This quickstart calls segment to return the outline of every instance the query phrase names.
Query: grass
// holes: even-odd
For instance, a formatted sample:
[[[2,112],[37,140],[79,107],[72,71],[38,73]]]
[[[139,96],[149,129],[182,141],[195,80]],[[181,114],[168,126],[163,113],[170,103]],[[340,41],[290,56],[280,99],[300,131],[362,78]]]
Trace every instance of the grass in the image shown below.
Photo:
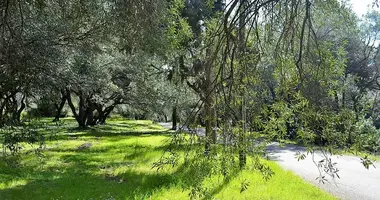
[[[362,151],[360,150],[350,149],[346,149],[332,148],[332,154],[337,155],[345,155],[358,157],[362,158],[366,157],[371,160],[373,161],[380,162],[380,156],[377,152],[377,154],[369,152]],[[303,144],[294,140],[284,139],[280,139],[277,141],[281,144],[279,145],[293,145],[304,146]],[[263,137],[265,137],[264,135]]]
[[[4,200],[39,199],[62,199],[66,200],[75,199],[157,199],[189,199],[190,186],[197,170],[188,168],[184,165],[180,165],[173,168],[165,168],[157,172],[152,167],[152,163],[159,159],[170,138],[170,133],[158,125],[150,121],[118,120],[109,121],[107,125],[99,126],[85,130],[74,129],[76,125],[72,119],[65,119],[65,125],[57,127],[49,123],[50,119],[43,119],[46,128],[42,130],[49,134],[54,132],[57,139],[48,142],[42,159],[32,154],[22,154],[19,158],[20,166],[14,167],[0,161],[0,199]],[[236,174],[232,180],[225,181],[220,177],[213,176],[203,181],[208,190],[214,199],[331,199],[335,198],[308,183],[289,171],[286,171],[271,161],[265,161],[275,173],[274,177],[268,181],[264,180],[259,172],[249,169],[244,170]],[[82,150],[77,148],[84,143],[91,143],[92,147]],[[250,185],[245,192],[240,192],[242,181]]]
[[[366,157],[371,160],[374,161],[380,162],[380,155],[367,152],[360,151],[354,150],[343,150],[337,149],[336,152],[336,154],[346,155],[350,156],[354,156],[362,158]]]

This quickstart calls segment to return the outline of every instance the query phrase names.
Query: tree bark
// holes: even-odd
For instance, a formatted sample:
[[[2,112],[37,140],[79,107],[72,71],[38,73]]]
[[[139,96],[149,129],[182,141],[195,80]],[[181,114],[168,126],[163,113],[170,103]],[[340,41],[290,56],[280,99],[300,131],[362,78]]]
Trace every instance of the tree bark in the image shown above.
[[[360,97],[356,96],[352,98],[353,102],[353,106],[355,114],[355,117],[356,121],[359,121],[359,104],[358,106],[359,102],[359,98]]]
[[[86,118],[85,111],[85,107],[84,109],[85,104],[83,94],[80,92],[78,95],[80,100],[79,103],[79,113],[76,112],[76,110],[75,106],[72,101],[71,97],[71,93],[67,88],[66,93],[67,101],[75,118],[77,122],[79,127],[81,128],[85,128],[86,127],[86,123],[85,116]]]
[[[5,101],[3,102],[0,101],[0,127],[3,125],[4,121],[3,122],[3,118],[4,112],[3,114],[5,106]]]
[[[10,108],[11,106],[11,98],[17,93],[16,91],[9,94],[10,95],[5,95],[3,99],[4,99],[1,105],[0,110],[0,125],[3,126],[3,125],[6,124],[7,119],[8,121],[7,116],[12,109]]]
[[[85,104],[86,104],[86,100],[83,94],[84,93],[80,93],[79,98],[79,112],[78,117],[79,115],[79,121],[78,123],[80,127],[85,127],[87,126],[86,122],[87,116],[87,110]]]
[[[205,108],[205,114],[206,136],[205,151],[208,152],[211,150],[210,147],[211,144],[215,144],[217,136],[216,135],[216,122],[215,101],[215,73],[214,68],[210,61],[205,65],[206,71],[205,69],[206,75],[205,84],[206,88],[204,104]],[[207,54],[210,55],[211,53],[211,49],[207,49]],[[208,59],[210,59],[209,57],[208,55]]]
[[[163,116],[164,115],[165,122],[168,122],[168,117],[164,112]]]
[[[334,97],[335,103],[334,108],[335,106],[335,111],[338,113],[340,110],[339,99],[338,94],[339,93],[335,92]]]
[[[86,126],[93,126],[97,124],[98,120],[96,116],[94,116],[94,113],[93,113],[95,109],[95,108],[91,106],[87,108],[86,113],[85,120]]]
[[[116,107],[117,103],[113,104],[105,108],[103,112],[102,108],[98,109],[99,118],[98,122],[100,123],[98,124],[105,124],[106,122],[106,120],[110,114],[114,109]]]
[[[176,104],[173,108],[172,113],[172,130],[177,130],[177,108]]]
[[[25,101],[26,95],[23,95],[23,96],[20,103],[20,108],[17,110],[15,118],[16,121],[19,122],[21,121],[21,114],[26,107]]]
[[[247,71],[246,66],[242,61],[244,55],[245,49],[245,28],[246,12],[245,12],[247,5],[247,0],[240,0],[240,5],[241,10],[238,11],[240,15],[239,20],[239,46],[238,50],[239,50],[238,54],[241,70],[240,76],[241,80],[241,85],[245,86],[240,90],[240,95],[242,99],[241,108],[241,112],[242,132],[241,130],[238,137],[239,139],[239,164],[240,168],[243,168],[246,164],[246,122],[247,118],[246,113],[246,85],[247,83],[245,82],[246,76]]]
[[[61,114],[64,106],[66,102],[67,97],[66,96],[64,93],[64,91],[61,91],[61,100],[59,106],[57,103],[55,106],[57,110],[56,116],[55,117],[53,121],[54,122],[59,121],[60,119]]]

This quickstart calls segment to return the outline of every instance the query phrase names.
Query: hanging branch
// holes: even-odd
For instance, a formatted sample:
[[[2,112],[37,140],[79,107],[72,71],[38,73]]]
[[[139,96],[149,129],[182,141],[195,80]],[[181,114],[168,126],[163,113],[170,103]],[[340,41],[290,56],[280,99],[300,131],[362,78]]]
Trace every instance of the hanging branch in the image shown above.
[[[298,71],[301,85],[303,82],[303,73],[302,64],[303,48],[304,38],[306,26],[307,22],[310,17],[310,9],[311,5],[310,0],[306,0],[306,9],[305,7],[306,12],[302,25],[301,31],[300,42],[298,57],[297,62],[296,60],[296,64]]]

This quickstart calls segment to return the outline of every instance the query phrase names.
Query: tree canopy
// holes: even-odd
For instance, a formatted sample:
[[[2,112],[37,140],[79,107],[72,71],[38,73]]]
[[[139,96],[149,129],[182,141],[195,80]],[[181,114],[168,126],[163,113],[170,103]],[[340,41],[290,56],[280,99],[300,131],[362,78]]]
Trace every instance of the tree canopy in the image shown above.
[[[323,152],[335,148],[354,148],[377,153],[380,149],[380,109],[379,105],[380,79],[379,53],[380,13],[374,9],[370,10],[364,18],[358,18],[346,1],[298,0],[138,0],[2,0],[0,6],[0,127],[21,124],[34,117],[53,116],[57,122],[65,113],[75,118],[80,128],[104,124],[107,118],[114,113],[138,119],[152,119],[158,121],[173,121],[173,129],[205,127],[205,137],[199,140],[189,139],[187,132],[176,131],[172,142],[202,143],[204,148],[186,156],[213,158],[217,160],[216,165],[233,168],[237,162],[240,168],[246,167],[248,154],[256,158],[263,152],[264,146],[255,146],[253,141],[265,137],[268,141],[286,139],[295,140],[313,149],[322,147]],[[168,150],[156,166],[175,163],[175,152]],[[255,167],[268,176],[273,173],[255,158]],[[328,172],[335,173],[335,168],[330,168]],[[223,175],[227,176],[229,172],[223,171]]]

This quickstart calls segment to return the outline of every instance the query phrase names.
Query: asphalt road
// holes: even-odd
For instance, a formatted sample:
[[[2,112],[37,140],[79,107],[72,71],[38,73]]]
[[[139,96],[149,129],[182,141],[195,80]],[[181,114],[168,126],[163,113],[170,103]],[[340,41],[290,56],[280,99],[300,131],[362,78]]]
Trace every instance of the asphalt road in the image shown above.
[[[322,183],[316,179],[319,175],[318,169],[314,161],[318,162],[324,158],[320,152],[314,153],[314,160],[311,155],[307,155],[305,159],[298,161],[295,155],[298,152],[306,152],[305,148],[300,146],[292,145],[279,146],[275,141],[267,146],[268,158],[277,162],[284,168],[293,172],[303,178],[303,179],[332,194],[340,199],[349,200],[380,200],[380,163],[374,163],[375,167],[371,165],[369,169],[367,169],[362,165],[360,158],[354,156],[338,155],[340,156],[335,155],[330,157],[332,161],[337,163],[336,166],[339,170],[338,174],[340,178],[335,177],[325,176],[328,182]],[[200,128],[196,131],[199,136],[204,136],[204,129]],[[171,123],[159,123],[166,128],[171,128]]]
[[[367,170],[363,165],[358,157],[342,155],[340,156],[331,156],[332,162],[336,162],[339,170],[338,175],[339,173],[340,178],[333,178],[329,176],[325,176],[328,182],[322,183],[315,179],[319,176],[319,171],[314,163],[311,155],[309,155],[303,160],[298,161],[295,155],[298,151],[305,152],[305,148],[293,145],[288,145],[281,147],[276,143],[271,143],[267,148],[269,154],[269,158],[276,161],[284,168],[292,171],[304,179],[329,192],[340,199],[355,200],[380,200],[380,163],[373,163],[377,168],[372,166]],[[315,153],[314,160],[318,161],[323,159],[322,153]]]

